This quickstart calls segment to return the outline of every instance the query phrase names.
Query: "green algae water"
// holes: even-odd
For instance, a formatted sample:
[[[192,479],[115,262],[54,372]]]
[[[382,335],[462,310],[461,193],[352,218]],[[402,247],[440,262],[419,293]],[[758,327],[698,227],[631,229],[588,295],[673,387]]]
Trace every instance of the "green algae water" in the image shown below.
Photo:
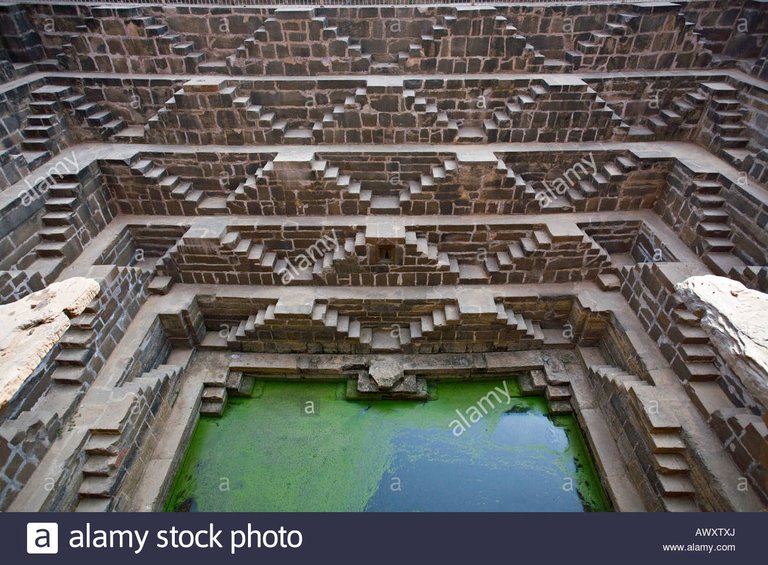
[[[544,397],[522,397],[515,378],[502,381],[442,382],[433,387],[436,399],[428,402],[398,401],[345,401],[345,383],[257,382],[254,398],[231,398],[222,418],[201,417],[166,502],[166,511],[604,511],[610,508],[574,416],[548,417]],[[487,395],[492,390],[509,394]]]

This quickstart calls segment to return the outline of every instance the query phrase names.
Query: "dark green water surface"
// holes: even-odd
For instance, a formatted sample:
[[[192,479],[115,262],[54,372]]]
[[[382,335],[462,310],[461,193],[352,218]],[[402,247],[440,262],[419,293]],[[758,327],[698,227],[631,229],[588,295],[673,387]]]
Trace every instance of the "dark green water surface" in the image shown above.
[[[543,397],[521,397],[515,378],[504,381],[442,382],[436,385],[436,399],[428,402],[390,401],[345,401],[345,383],[257,382],[254,398],[231,399],[222,418],[203,417],[199,422],[166,502],[166,510],[229,511],[599,511],[610,509],[574,416],[549,417]],[[467,425],[462,422],[457,411],[464,415]]]

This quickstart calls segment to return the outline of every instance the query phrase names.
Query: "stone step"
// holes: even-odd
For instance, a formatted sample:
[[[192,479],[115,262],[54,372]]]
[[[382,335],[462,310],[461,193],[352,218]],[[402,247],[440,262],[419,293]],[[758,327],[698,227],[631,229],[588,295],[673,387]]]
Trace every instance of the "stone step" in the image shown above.
[[[693,497],[695,494],[695,489],[692,482],[687,475],[671,475],[659,474],[658,476],[661,492],[664,496],[671,497]]]
[[[48,212],[41,217],[43,226],[62,226],[71,225],[74,216],[74,212],[62,211],[60,212]]]
[[[729,252],[734,248],[734,244],[730,239],[723,237],[706,237],[701,240],[705,251],[718,252]]]
[[[729,136],[721,136],[717,135],[714,142],[724,148],[741,148],[746,147],[749,143],[750,139],[745,137]]]
[[[684,452],[686,448],[686,445],[678,433],[662,433],[654,432],[649,434],[652,451],[656,454],[679,454]]]
[[[699,106],[705,103],[707,99],[707,96],[699,92],[686,92],[684,95],[686,101],[690,102],[693,106]]]
[[[699,326],[700,322],[700,317],[697,316],[684,307],[676,308],[672,311],[672,316],[675,321],[679,324],[687,325],[692,326]]]
[[[116,486],[116,481],[117,477],[114,474],[109,476],[89,476],[84,478],[79,487],[78,493],[81,498],[111,498],[114,493]]]
[[[110,110],[100,110],[90,114],[86,117],[86,121],[89,125],[93,127],[104,126],[113,120],[113,116]]]
[[[114,471],[117,465],[117,455],[101,455],[95,454],[88,456],[83,465],[82,472],[85,477],[94,476],[100,476],[105,477],[111,475]]]
[[[717,98],[713,98],[710,104],[710,108],[719,111],[735,111],[741,107],[741,102],[735,98],[719,97]]]
[[[700,85],[700,90],[704,93],[713,96],[719,96],[735,94],[738,92],[735,88],[728,84],[723,82],[705,82]]]
[[[62,102],[67,108],[73,110],[79,106],[86,103],[86,96],[81,94],[74,94],[63,99]]]
[[[50,196],[58,198],[67,198],[76,197],[80,191],[80,183],[69,183],[57,182],[49,186],[48,191]]]
[[[721,276],[730,276],[735,269],[739,273],[745,266],[744,262],[739,258],[731,253],[731,250],[723,252],[709,252],[702,255],[702,259],[706,266],[715,274]]]
[[[68,86],[46,85],[35,90],[30,93],[32,99],[36,101],[55,101],[63,98],[72,95],[72,89]]]
[[[725,204],[725,200],[721,197],[717,195],[711,194],[702,194],[694,192],[691,196],[691,199],[694,204],[702,208],[716,208],[721,207]]]
[[[21,146],[24,151],[36,152],[41,154],[48,153],[53,150],[55,144],[54,140],[47,138],[28,137],[22,141]]]
[[[153,161],[146,159],[142,159],[131,165],[131,171],[137,174],[143,175],[156,167]]]
[[[186,199],[189,195],[192,190],[192,182],[179,182],[171,192],[171,197],[178,199]]]
[[[675,99],[672,103],[673,109],[683,117],[687,117],[691,114],[696,110],[696,106],[687,101],[683,99]]]
[[[637,169],[637,163],[631,159],[623,156],[620,156],[615,159],[615,161],[621,171],[625,173],[633,171]]]
[[[725,210],[717,208],[706,208],[702,209],[700,214],[702,218],[705,222],[710,222],[716,224],[727,224],[729,220],[729,214]]]
[[[74,510],[76,512],[101,513],[109,511],[112,503],[112,498],[83,498],[78,500]]]
[[[61,365],[84,367],[92,355],[92,351],[80,349],[64,349],[56,356],[56,362]]]
[[[84,383],[86,376],[86,371],[80,366],[59,366],[54,369],[51,377],[55,382],[70,385],[80,385]]]
[[[667,496],[662,499],[665,511],[670,512],[700,512],[700,509],[694,498],[688,497],[683,497]]]
[[[60,127],[56,124],[49,124],[47,125],[30,125],[24,128],[22,132],[25,138],[49,138],[60,132]]]
[[[69,224],[62,225],[54,225],[41,228],[38,233],[43,241],[66,242],[76,232],[75,228]]]
[[[195,47],[193,43],[189,42],[181,42],[173,44],[171,48],[174,54],[183,56],[190,55],[194,51]]]
[[[57,114],[31,114],[27,116],[27,123],[33,126],[48,126],[60,123]]]
[[[726,223],[711,222],[705,221],[703,222],[699,222],[696,226],[696,232],[706,237],[715,238],[728,238],[731,233],[731,227]]]
[[[100,130],[102,135],[108,137],[115,135],[127,128],[127,125],[123,119],[117,118],[112,120],[101,126]]]
[[[724,124],[740,124],[743,119],[743,114],[737,111],[725,110],[713,110],[707,114],[715,123],[715,125]]]
[[[64,257],[67,245],[67,241],[43,241],[36,246],[35,249],[36,254],[40,257]]]
[[[683,120],[682,116],[673,110],[669,109],[665,109],[660,112],[660,116],[663,121],[667,124],[673,127],[677,126],[681,124]]]
[[[684,361],[688,363],[693,362],[703,362],[710,363],[715,360],[715,353],[709,345],[703,344],[694,343],[690,344],[683,344],[679,350]]]
[[[228,389],[224,386],[206,386],[203,391],[201,398],[202,402],[225,404],[228,397]]]
[[[690,381],[697,382],[705,382],[714,381],[720,378],[720,372],[714,364],[710,362],[692,362],[684,364],[682,372],[683,377]]]
[[[653,457],[656,472],[662,475],[686,475],[690,472],[690,468],[684,456],[680,454],[668,453],[656,453]]]
[[[714,132],[725,138],[729,138],[733,139],[742,137],[742,135],[746,127],[740,123],[715,123],[713,128]]]
[[[708,335],[704,330],[697,326],[687,325],[673,325],[669,330],[669,337],[676,343],[708,344],[710,340]]]
[[[61,198],[56,197],[47,199],[45,205],[46,210],[53,212],[73,212],[77,204],[77,198],[71,197],[63,197]]]

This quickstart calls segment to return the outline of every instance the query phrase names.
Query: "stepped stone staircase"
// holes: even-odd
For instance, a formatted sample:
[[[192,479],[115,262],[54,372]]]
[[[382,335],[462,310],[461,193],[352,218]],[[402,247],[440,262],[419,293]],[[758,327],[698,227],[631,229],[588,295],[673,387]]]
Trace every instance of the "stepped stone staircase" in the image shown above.
[[[573,413],[573,407],[571,403],[572,393],[571,389],[568,383],[558,382],[550,382],[545,371],[539,370],[532,370],[520,377],[519,381],[523,395],[544,395],[547,400],[548,410],[550,414],[556,415]]]
[[[677,356],[671,361],[678,374],[686,378],[687,383],[713,382],[720,378],[720,372],[714,364],[715,354],[707,334],[700,326],[701,316],[697,315],[686,308],[681,302],[672,311],[673,324],[668,331],[670,337],[678,346]]]
[[[181,278],[184,282],[183,274],[176,265],[194,266],[194,260],[184,254],[207,257],[211,265],[217,264],[238,269],[242,272],[259,278],[261,284],[311,284],[321,282],[328,272],[340,263],[350,260],[357,262],[359,257],[366,254],[366,244],[364,232],[358,232],[352,237],[346,237],[338,246],[329,244],[318,244],[316,249],[302,253],[304,260],[289,256],[287,252],[271,248],[268,243],[255,241],[250,238],[242,236],[239,231],[226,231],[218,238],[214,235],[192,231],[186,234],[157,261],[156,270],[161,277]],[[213,238],[212,246],[206,243]]]
[[[711,137],[710,145],[715,153],[720,154],[735,166],[740,167],[748,156],[753,155],[747,148],[751,140],[745,134],[746,127],[743,123],[743,119],[747,112],[738,97],[739,91],[731,85],[724,83],[703,83],[701,89],[708,95],[708,104],[706,116],[708,122],[711,122],[711,129],[704,133],[705,137]],[[708,125],[706,121],[704,127]]]
[[[369,103],[368,92],[366,87],[357,87],[352,95],[345,95],[343,103],[335,104],[331,113],[325,113],[321,122],[315,122],[312,127],[312,131],[314,140],[319,143],[324,141],[323,130],[339,127],[347,127],[352,125],[352,115],[359,115],[360,111]],[[359,118],[354,125],[359,125]]]
[[[600,389],[612,405],[619,406],[615,410],[622,410],[625,404],[633,413],[618,417],[629,419],[623,430],[634,427],[641,436],[627,439],[636,442],[634,448],[641,464],[650,463],[650,468],[645,470],[652,487],[660,495],[664,510],[674,512],[693,512],[700,511],[696,500],[697,492],[690,475],[691,470],[686,455],[688,449],[682,435],[682,426],[673,412],[665,408],[659,390],[651,385],[617,367],[607,365],[589,367],[589,377],[594,386]]]
[[[565,196],[569,203],[573,205],[575,210],[579,211],[588,209],[585,199],[600,196],[616,196],[621,189],[621,184],[631,172],[637,170],[637,162],[627,156],[617,156],[612,163],[604,163],[600,166],[600,170],[591,174],[587,179],[581,180],[572,187],[567,190]]]
[[[331,329],[340,340],[349,339],[369,347],[371,352],[397,352],[410,345],[422,343],[432,333],[460,325],[461,317],[458,305],[450,303],[435,308],[428,314],[420,316],[408,323],[383,327],[374,327],[351,316],[345,315],[325,302],[313,301],[310,307],[300,312],[284,307],[280,304],[270,304],[230,328],[226,336],[213,332],[207,333],[201,347],[205,349],[219,349],[238,350],[241,346],[247,350],[247,342],[258,340],[258,331],[283,327],[299,323],[304,326]],[[507,340],[524,342],[527,348],[541,348],[546,338],[540,324],[514,312],[511,308],[498,303],[496,321],[509,327]]]
[[[738,98],[738,90],[725,82],[702,82],[696,91],[689,91],[673,99],[671,107],[663,110],[657,115],[645,119],[645,124],[636,124],[630,127],[626,140],[635,141],[666,139],[692,139],[701,136],[703,143],[710,146],[714,152],[720,154],[734,166],[740,167],[753,153],[746,148],[751,140],[745,134],[746,127],[742,121],[747,111]]]
[[[212,376],[210,380],[205,382],[201,398],[200,414],[206,416],[222,416],[229,398],[236,396],[249,396],[254,384],[253,378],[238,371],[229,371],[225,377]]]
[[[178,203],[178,211],[187,214],[203,213],[201,212],[208,209],[208,213],[226,213],[226,207],[222,208],[218,206],[218,202],[207,198],[204,191],[194,189],[192,183],[184,180],[177,175],[170,174],[165,167],[159,166],[150,159],[146,159],[136,156],[129,161],[131,173],[146,187],[149,194],[155,194],[162,200],[170,199]],[[161,207],[160,202],[156,202],[157,208],[156,213],[164,213],[165,209]]]
[[[621,119],[593,89],[579,79],[569,80],[544,78],[532,83],[525,93],[517,94],[502,107],[492,108],[481,113],[480,118],[460,119],[444,112],[438,112],[435,125],[445,127],[453,133],[453,140],[458,143],[559,141],[592,140],[612,136],[616,129],[622,137],[627,127]],[[559,131],[544,131],[534,126],[534,117],[545,112],[557,112],[559,121],[571,127],[570,134],[567,128]],[[573,112],[578,110],[578,116]]]
[[[106,36],[131,38],[125,53],[118,50],[117,54],[126,56],[121,63],[113,62],[117,67],[113,69],[118,72],[153,72],[194,73],[201,71],[200,66],[206,59],[206,54],[196,50],[194,43],[171,31],[168,25],[159,21],[157,17],[145,14],[142,7],[101,6],[91,8],[95,16],[113,17],[116,25],[104,28]],[[79,25],[76,34],[65,34],[55,56],[62,68],[73,70],[89,70],[93,63],[88,61],[86,54],[90,52],[90,41],[100,41],[100,36],[96,35],[92,38],[88,24]],[[148,57],[145,53],[155,53],[156,57]],[[151,45],[151,49],[147,49],[144,44]]]
[[[77,492],[78,499],[75,512],[103,512],[111,509],[118,489],[129,467],[125,464],[138,455],[138,446],[147,440],[146,436],[153,433],[151,426],[155,415],[174,393],[184,368],[178,365],[161,365],[114,389],[93,391],[104,401],[105,410],[91,426],[84,446],[85,458],[82,467],[82,480]]]
[[[734,245],[731,240],[732,229],[729,224],[729,215],[725,208],[724,187],[718,180],[693,180],[693,190],[691,194],[696,232],[699,236],[694,245],[694,250],[701,255],[704,262],[717,274],[727,276],[731,269],[742,267],[744,263],[737,256],[733,255]]]
[[[378,75],[389,75],[412,72],[435,70],[439,56],[446,56],[443,39],[451,37],[453,29],[464,25],[472,17],[490,21],[494,24],[495,56],[501,56],[506,62],[506,67],[536,71],[569,72],[572,68],[570,62],[548,59],[534,49],[505,16],[497,15],[496,8],[489,6],[456,6],[453,15],[438,14],[433,22],[424,22],[420,33],[410,37],[404,37],[372,52],[367,52],[376,41],[355,39],[341,33],[338,26],[312,8],[298,7],[277,8],[226,60],[202,63],[199,68],[201,72],[235,75],[250,74],[291,74],[291,63],[283,64],[280,57],[289,56],[297,60],[308,60],[308,70],[313,74],[334,72],[367,73]],[[468,47],[459,56],[492,58],[487,44],[484,51]],[[462,27],[459,33],[466,36],[467,30]]]
[[[684,14],[679,12],[680,4],[661,3],[644,5],[638,4],[627,7],[622,6],[613,14],[609,13],[605,28],[601,31],[592,31],[584,39],[576,41],[576,52],[568,52],[566,59],[596,69],[609,71],[625,68],[627,56],[638,57],[647,52],[652,52],[655,39],[665,37],[680,44],[680,51],[676,56],[684,66],[704,66],[711,60],[712,54],[705,46],[705,41],[699,33],[693,31],[695,24],[687,20]],[[673,66],[677,61],[666,63]],[[645,26],[640,26],[644,20]]]
[[[54,156],[74,141],[67,122],[67,115],[77,124],[95,132],[98,139],[108,140],[127,127],[122,118],[115,118],[111,111],[96,103],[86,102],[85,95],[76,93],[70,86],[46,85],[31,92],[30,112],[27,117],[27,125],[23,129],[22,153],[32,169]]]
[[[330,24],[327,17],[317,15],[315,8],[286,7],[276,9],[271,17],[266,18],[263,23],[233,54],[223,61],[214,61],[202,64],[200,68],[201,72],[215,72],[235,75],[244,74],[284,74],[276,71],[279,64],[278,60],[283,52],[294,57],[307,58],[311,56],[326,60],[317,64],[316,72],[342,71],[355,72],[368,71],[372,59],[363,55],[360,43],[348,36],[340,35],[338,27]],[[284,25],[285,20],[292,20],[300,26],[300,31],[286,29]],[[294,41],[292,37],[301,37]]]
[[[47,187],[44,207],[45,211],[41,218],[42,227],[38,231],[40,240],[31,251],[19,263],[19,267],[29,273],[38,273],[46,283],[52,282],[82,249],[84,241],[89,238],[80,221],[77,210],[80,205],[80,195],[82,188],[77,174],[55,174],[50,177],[52,181]]]
[[[662,110],[658,115],[646,119],[646,125],[635,125],[630,128],[627,140],[640,140],[661,139],[682,134],[689,137],[695,134],[700,119],[706,107],[708,98],[706,91],[701,86],[695,91],[690,91],[673,99],[670,108]]]
[[[127,126],[123,119],[114,116],[112,112],[96,103],[88,103],[85,96],[81,94],[74,94],[63,99],[64,107],[73,111],[80,124],[88,128],[91,128],[98,132],[99,138],[107,140],[114,138],[118,141],[117,135],[124,130]]]
[[[455,181],[459,164],[453,159],[444,159],[441,164],[431,166],[429,174],[420,174],[418,178],[406,179],[398,185],[393,185],[382,188],[380,183],[366,189],[366,182],[354,178],[354,173],[346,174],[326,159],[315,157],[309,162],[310,178],[322,182],[325,188],[340,196],[342,200],[352,199],[357,200],[361,213],[368,213],[376,215],[401,215],[403,203],[414,202],[431,199],[435,191],[439,190],[441,183]],[[258,197],[258,186],[279,181],[275,174],[274,161],[270,160],[242,182],[228,198],[228,202],[237,201],[245,202]]]
[[[31,99],[25,127],[21,130],[24,139],[21,144],[22,153],[30,169],[35,168],[58,153],[71,142],[66,125],[59,112],[61,108],[59,102],[60,97],[70,92],[69,87],[46,85],[31,92]]]

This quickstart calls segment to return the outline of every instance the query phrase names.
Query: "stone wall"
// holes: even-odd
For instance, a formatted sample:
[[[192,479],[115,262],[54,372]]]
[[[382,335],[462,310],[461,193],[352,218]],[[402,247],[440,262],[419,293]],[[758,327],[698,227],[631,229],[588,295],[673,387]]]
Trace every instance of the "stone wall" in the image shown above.
[[[760,56],[763,45],[759,37],[768,30],[768,25],[764,16],[764,7],[761,2],[752,0],[741,2],[733,2],[729,0],[719,0],[710,3],[696,2],[687,2],[681,7],[688,20],[696,24],[695,28],[705,40],[707,48],[720,59],[739,58],[755,58]]]
[[[100,283],[101,292],[81,315],[71,320],[71,327],[41,363],[37,372],[30,379],[38,384],[28,389],[26,395],[14,399],[13,418],[0,423],[0,449],[10,450],[15,456],[2,459],[7,462],[3,472],[0,494],[0,508],[6,509],[45,454],[66,420],[73,414],[83,394],[124,334],[131,319],[135,316],[146,297],[146,286],[149,275],[138,270],[107,266],[91,268],[88,275]]]
[[[745,409],[724,407],[712,412],[710,422],[727,449],[731,452],[737,464],[759,491],[764,500],[768,500],[768,478],[764,464],[768,429],[764,418],[768,402],[768,359],[766,355],[761,316],[764,309],[765,295],[759,292],[749,290],[739,283],[725,278],[708,276],[690,278],[676,284],[676,291],[688,309],[699,317],[701,327],[707,334],[717,355],[723,379],[731,383],[728,390],[739,398],[736,406],[749,408]]]
[[[32,62],[45,59],[45,51],[39,34],[23,5],[12,4],[0,6],[0,27],[3,31],[0,43],[3,49],[3,55],[7,56],[12,62]]]
[[[374,223],[362,228],[343,225],[286,224],[272,227],[227,226],[223,223],[205,223],[191,228],[157,262],[157,272],[176,282],[202,284],[360,286],[446,285],[460,283],[502,284],[593,280],[600,274],[611,270],[610,262],[604,250],[575,225],[559,221],[556,226],[521,224],[472,225],[419,225],[402,229],[393,229]],[[126,247],[122,238],[113,245],[118,249]]]
[[[60,161],[39,176],[36,183],[17,195],[17,199],[8,203],[4,210],[7,220],[3,222],[3,228],[8,233],[2,240],[8,247],[8,251],[0,262],[0,267],[7,270],[24,270],[33,278],[37,272],[46,282],[53,281],[57,275],[79,255],[85,245],[102,230],[113,217],[106,195],[103,190],[103,182],[97,162],[79,165],[74,157],[66,162]]]
[[[706,270],[665,263],[656,263],[620,268],[623,295],[684,384],[685,389],[692,401],[729,450],[740,468],[745,472],[750,483],[766,499],[767,490],[760,464],[755,464],[765,447],[765,435],[760,417],[765,408],[755,401],[752,395],[719,352],[713,347],[710,337],[701,327],[702,311],[688,308],[676,291],[674,286],[692,275],[708,274]],[[745,429],[751,423],[753,428],[745,435]]]
[[[656,205],[656,211],[690,248],[697,252],[715,273],[734,277],[741,280],[748,276],[746,266],[754,265],[761,266],[766,265],[768,258],[765,254],[766,232],[761,225],[768,216],[767,202],[763,201],[761,193],[749,190],[738,183],[734,183],[716,172],[694,170],[682,163],[677,163],[668,178],[668,188]]]
[[[495,301],[489,293],[478,297],[469,291],[458,293],[458,300],[370,300],[348,299],[318,300],[297,292],[290,299],[270,300],[248,300],[209,296],[197,296],[197,303],[208,331],[200,344],[204,348],[259,352],[298,353],[364,353],[394,351],[410,353],[452,353],[535,349],[545,346],[563,346],[569,343],[560,325],[566,320],[557,318],[552,304],[536,297],[499,300]],[[563,318],[570,310],[570,304],[565,304]]]
[[[552,213],[566,211],[595,211],[647,209],[653,207],[664,185],[664,178],[671,165],[670,159],[644,158],[639,160],[626,152],[562,152],[553,164],[551,153],[529,152],[522,160],[519,153],[496,152],[388,154],[379,152],[367,154],[320,152],[293,153],[219,153],[200,152],[173,156],[160,153],[137,155],[125,160],[100,162],[112,201],[121,213],[184,215],[222,214],[277,215],[376,215]]]
[[[709,53],[694,30],[696,26],[680,14],[681,5],[641,5],[619,8],[606,4],[563,7],[485,6],[409,7],[236,8],[180,7],[100,7],[41,5],[24,6],[39,32],[48,56],[57,56],[68,69],[113,72],[215,72],[231,74],[313,75],[333,72],[382,74],[412,72],[463,73],[505,71],[566,71],[576,68],[600,69],[677,68],[701,67],[709,63]],[[723,11],[715,2],[697,9],[694,15],[701,19]],[[729,42],[720,32],[719,41]]]

